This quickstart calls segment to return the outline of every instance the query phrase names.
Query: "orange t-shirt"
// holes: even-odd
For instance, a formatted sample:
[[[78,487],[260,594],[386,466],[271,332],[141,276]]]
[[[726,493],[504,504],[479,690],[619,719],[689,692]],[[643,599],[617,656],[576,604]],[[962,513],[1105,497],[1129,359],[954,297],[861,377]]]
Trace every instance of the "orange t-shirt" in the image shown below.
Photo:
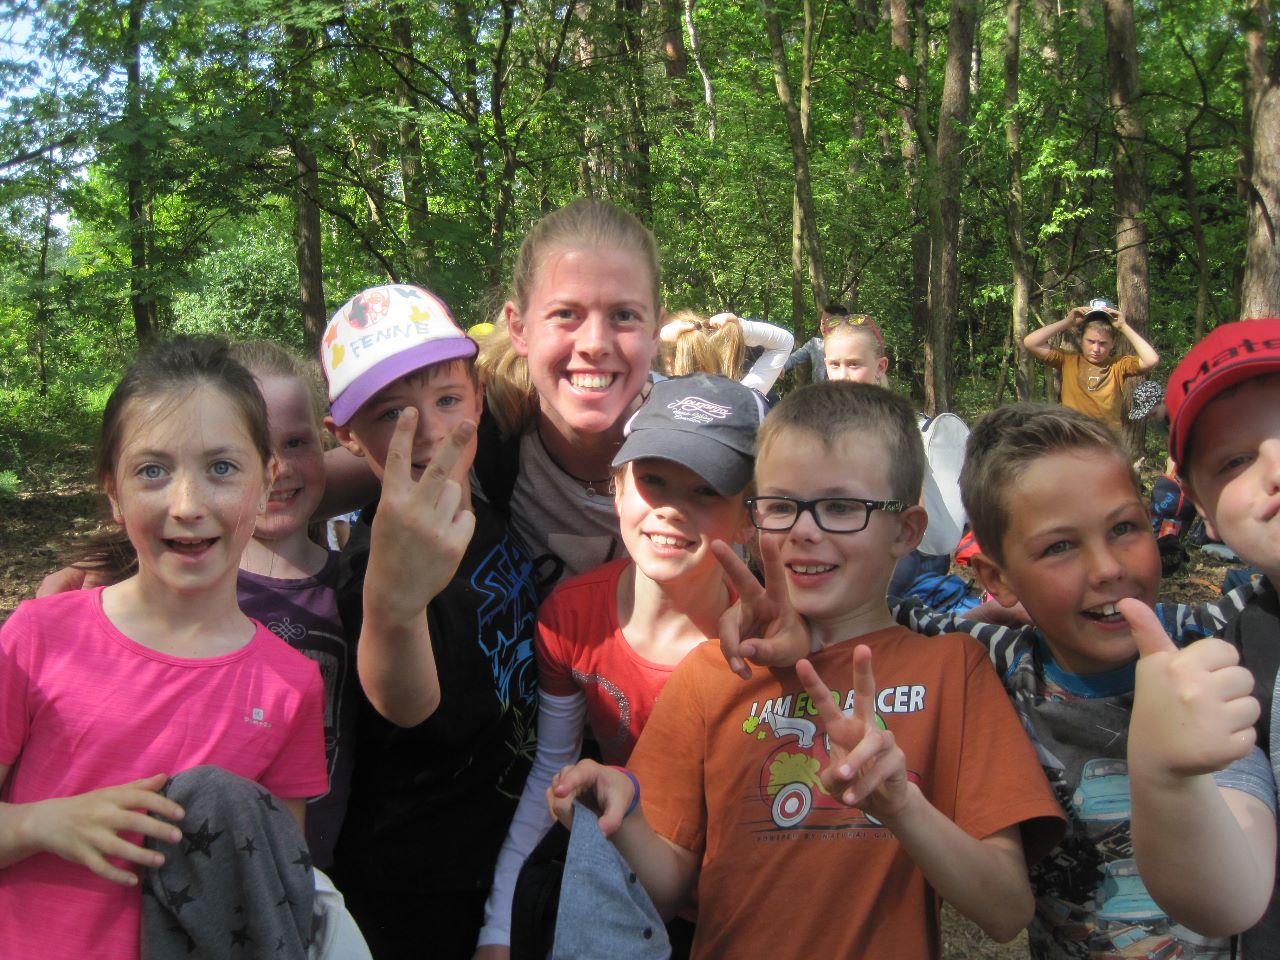
[[[1042,361],[1047,365],[1061,369],[1061,401],[1063,405],[1103,422],[1116,431],[1120,430],[1123,401],[1122,387],[1124,380],[1142,373],[1140,359],[1135,355],[1126,355],[1116,358],[1102,367],[1095,367],[1077,353],[1066,353],[1050,347],[1049,355]]]
[[[817,775],[829,760],[816,709],[792,669],[756,670],[746,683],[729,671],[716,644],[704,644],[685,657],[664,689],[629,763],[641,783],[645,817],[659,834],[702,857],[698,885],[699,918],[693,957],[807,956],[837,958],[940,956],[939,902],[922,873],[889,830],[824,793]],[[974,837],[984,838],[1014,824],[1024,824],[1024,841],[1033,859],[1047,851],[1062,833],[1062,813],[983,647],[965,634],[926,638],[896,626],[857,639],[874,651],[877,715],[904,750],[910,775],[933,805]],[[854,642],[847,641],[815,653],[810,661],[846,707],[850,705]]]

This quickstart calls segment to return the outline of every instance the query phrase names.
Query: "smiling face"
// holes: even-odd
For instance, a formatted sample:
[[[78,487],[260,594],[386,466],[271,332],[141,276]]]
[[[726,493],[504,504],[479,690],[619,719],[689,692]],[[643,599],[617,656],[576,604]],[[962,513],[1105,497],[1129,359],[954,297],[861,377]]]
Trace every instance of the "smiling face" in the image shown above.
[[[1109,356],[1115,343],[1114,328],[1109,324],[1096,322],[1084,324],[1081,335],[1081,353],[1089,363],[1099,367],[1104,364]]]
[[[1116,453],[1087,447],[1049,453],[1031,463],[1007,493],[1009,523],[1003,538],[1001,563],[986,555],[976,559],[976,568],[990,592],[1006,606],[1020,600],[1044,635],[1055,658],[1064,669],[1079,674],[1099,673],[1122,665],[1136,658],[1136,647],[1126,621],[1116,610],[1116,601],[1131,597],[1153,605],[1160,580],[1160,559],[1146,508],[1136,491],[1128,465]]]
[[[619,430],[645,383],[658,345],[659,316],[653,293],[654,278],[644,258],[632,250],[608,249],[555,249],[543,256],[524,308],[508,302],[506,310],[512,343],[518,354],[527,357],[531,381],[537,390],[543,423],[567,439],[577,434],[593,435]]]
[[[241,554],[264,507],[270,476],[238,408],[214,387],[199,387],[175,404],[169,398],[132,400],[123,415],[122,440],[107,495],[137,554],[140,577],[149,588],[190,596],[233,587]]]
[[[871,610],[884,614],[886,589],[896,562],[916,547],[924,531],[924,510],[916,505],[898,514],[873,509],[866,528],[857,533],[832,533],[820,530],[811,511],[802,513],[787,532],[760,532],[760,538],[774,540],[785,568],[789,597],[795,608],[832,641],[847,639],[841,624],[854,622]],[[845,497],[878,500],[896,499],[889,473],[888,444],[873,430],[848,430],[827,446],[819,436],[805,429],[784,428],[757,454],[757,496],[784,496],[804,500],[828,497]]]
[[[828,378],[832,380],[846,380],[874,384],[878,383],[887,370],[888,358],[881,354],[874,336],[870,331],[846,326],[834,328],[826,337],[824,343],[824,360]]]
[[[417,481],[447,436],[463,421],[479,422],[483,396],[464,361],[451,361],[432,365],[413,372],[389,384],[372,397],[341,427],[326,421],[340,443],[355,454],[368,459],[371,468],[381,482],[384,476],[388,452],[401,410],[412,406],[419,411],[412,458],[412,476]],[[476,439],[474,435],[455,466],[451,476],[462,486],[465,499],[468,489],[467,475],[475,455]]]
[[[1185,473],[1194,499],[1213,532],[1249,563],[1259,566],[1274,584],[1280,574],[1280,373],[1248,380],[1212,399],[1196,417]]]
[[[296,377],[273,375],[260,378],[258,382],[268,411],[271,439],[277,466],[276,478],[268,499],[267,511],[257,522],[254,536],[260,540],[280,540],[304,531],[324,493],[325,479],[323,448],[311,396],[305,384]]]
[[[642,458],[627,463],[616,480],[615,504],[619,516],[622,538],[630,556],[642,573],[659,583],[710,569],[718,569],[718,562],[710,551],[711,541],[742,542],[747,533],[748,521],[743,496],[722,496],[706,480],[690,469],[674,462],[655,458]]]

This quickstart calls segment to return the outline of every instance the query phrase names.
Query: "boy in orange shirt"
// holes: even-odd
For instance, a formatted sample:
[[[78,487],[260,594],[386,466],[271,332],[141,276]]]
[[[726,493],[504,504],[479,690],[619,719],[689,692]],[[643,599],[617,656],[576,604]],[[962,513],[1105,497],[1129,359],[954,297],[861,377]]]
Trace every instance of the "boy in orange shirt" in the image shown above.
[[[1023,342],[1024,347],[1046,365],[1062,370],[1061,404],[1103,422],[1117,433],[1121,426],[1124,380],[1149,371],[1159,363],[1159,355],[1147,341],[1127,325],[1120,311],[1105,298],[1097,298],[1085,306],[1074,307],[1064,319],[1048,325],[1026,336]],[[1081,348],[1079,353],[1067,353],[1050,346],[1050,340],[1058,333],[1074,327],[1080,327]],[[1123,334],[1134,348],[1136,354],[1112,358],[1117,332]]]
[[[1038,854],[1061,833],[1061,817],[1029,744],[978,644],[961,636],[946,644],[924,644],[890,617],[884,594],[895,563],[921,541],[925,517],[919,502],[925,456],[910,403],[874,385],[830,382],[795,391],[769,414],[758,438],[757,495],[749,500],[773,583],[785,580],[787,600],[814,642],[810,658],[793,667],[758,672],[745,683],[727,671],[716,645],[706,644],[689,654],[670,679],[630,760],[634,774],[584,761],[558,774],[549,797],[556,815],[568,822],[575,798],[599,809],[602,825],[665,916],[681,908],[696,885],[699,919],[693,957],[780,955],[939,957],[939,899],[946,899],[997,939],[1010,940],[1031,920],[1032,904],[1023,845]]]

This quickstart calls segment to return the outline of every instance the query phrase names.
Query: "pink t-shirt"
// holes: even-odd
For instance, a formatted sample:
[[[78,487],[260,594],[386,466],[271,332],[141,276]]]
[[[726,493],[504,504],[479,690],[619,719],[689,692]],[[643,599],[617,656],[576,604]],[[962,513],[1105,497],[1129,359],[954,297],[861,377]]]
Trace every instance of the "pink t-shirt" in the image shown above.
[[[317,666],[260,625],[249,643],[231,654],[207,659],[185,659],[162,654],[134,642],[114,628],[101,609],[101,589],[71,592],[21,604],[0,630],[0,763],[11,767],[1,799],[15,804],[74,795],[160,773],[173,774],[200,764],[212,764],[257,782],[282,799],[305,798],[323,794],[327,788],[323,735],[323,686]],[[0,957],[135,960],[139,956],[140,891],[100,879],[86,867],[40,853],[0,870]]]
[[[624,557],[564,582],[553,591],[539,611],[536,644],[539,685],[548,694],[567,697],[580,691],[585,695],[588,721],[606,763],[625,764],[662,688],[673,673],[674,665],[656,663],[638,656],[623,635],[618,621],[616,600],[619,577],[631,560]]]

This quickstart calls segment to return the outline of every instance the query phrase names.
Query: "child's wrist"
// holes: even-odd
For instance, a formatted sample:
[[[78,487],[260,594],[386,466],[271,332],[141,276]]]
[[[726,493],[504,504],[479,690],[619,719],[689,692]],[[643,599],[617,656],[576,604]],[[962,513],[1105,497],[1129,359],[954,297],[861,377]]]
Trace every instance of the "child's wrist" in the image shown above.
[[[637,809],[640,799],[640,785],[637,777],[631,771],[624,767],[619,765],[610,765],[610,769],[617,771],[625,776],[630,780],[633,787],[633,796],[626,810],[623,815],[624,820],[632,814]]]

